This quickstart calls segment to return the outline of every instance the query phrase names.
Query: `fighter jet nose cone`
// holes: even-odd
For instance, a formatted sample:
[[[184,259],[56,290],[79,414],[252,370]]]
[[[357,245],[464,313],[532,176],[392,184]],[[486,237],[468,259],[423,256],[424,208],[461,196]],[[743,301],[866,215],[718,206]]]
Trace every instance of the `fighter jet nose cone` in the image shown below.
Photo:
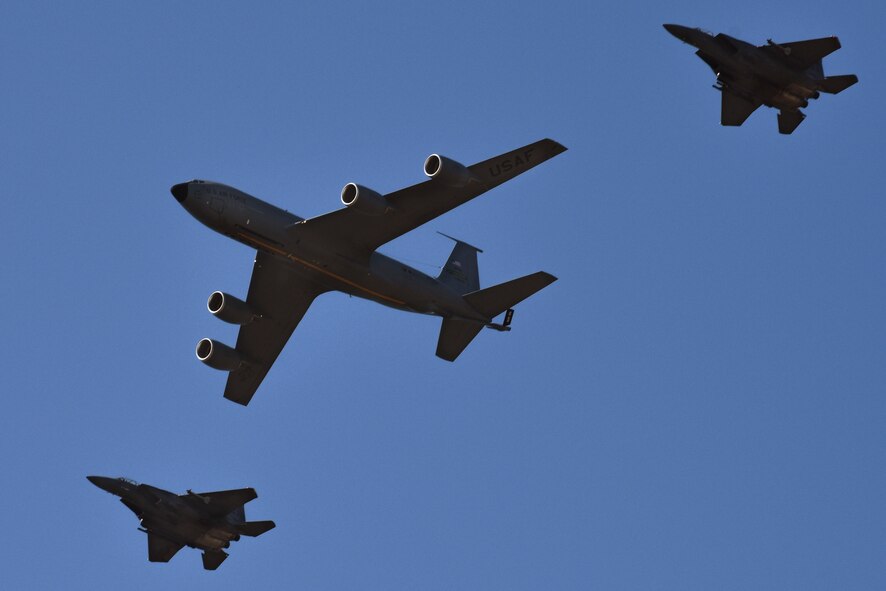
[[[663,24],[663,28],[671,34],[676,37],[680,39],[685,41],[688,34],[689,28],[684,26],[673,24]]]
[[[180,183],[172,186],[170,190],[173,195],[179,203],[183,203],[188,195],[188,189],[189,183]]]
[[[94,485],[108,492],[112,492],[113,490],[112,484],[114,481],[114,479],[106,477],[98,476],[87,476],[86,478]]]

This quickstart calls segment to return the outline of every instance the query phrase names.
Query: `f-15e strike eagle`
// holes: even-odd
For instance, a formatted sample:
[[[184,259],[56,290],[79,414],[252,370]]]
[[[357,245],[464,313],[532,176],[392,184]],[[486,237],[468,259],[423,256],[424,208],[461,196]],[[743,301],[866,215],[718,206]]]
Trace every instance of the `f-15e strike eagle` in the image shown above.
[[[721,124],[725,126],[739,126],[761,105],[780,109],[778,116],[779,133],[791,134],[806,116],[799,109],[807,107],[809,99],[818,99],[821,92],[836,94],[859,81],[856,75],[823,76],[822,58],[842,47],[836,36],[788,43],[775,43],[770,39],[767,45],[758,47],[721,33],[714,36],[699,29],[665,23],[664,28],[679,39],[698,48],[696,55],[712,68],[717,77],[715,88],[722,93]]]
[[[244,505],[258,496],[253,488],[201,493],[195,493],[189,490],[186,495],[180,495],[145,484],[140,484],[126,478],[113,478],[98,476],[87,476],[88,480],[103,490],[120,497],[120,501],[140,519],[140,530],[147,534],[149,562],[168,562],[182,547],[187,546],[201,549],[204,569],[215,570],[229,556],[223,549],[229,547],[231,541],[238,541],[242,535],[256,537],[275,527],[274,521],[245,521]]]
[[[480,289],[476,247],[458,240],[439,277],[432,277],[375,251],[378,247],[567,150],[557,142],[546,139],[467,167],[435,153],[423,163],[427,181],[384,195],[352,182],[345,185],[340,194],[344,208],[306,220],[226,185],[199,179],[172,186],[171,193],[187,211],[209,228],[258,250],[245,302],[219,290],[210,295],[207,305],[210,312],[221,320],[241,326],[234,349],[209,338],[198,341],[196,356],[210,367],[229,372],[224,397],[246,406],[314,299],[324,292],[337,290],[402,310],[443,317],[436,355],[453,362],[484,327],[507,332],[513,315],[512,307],[556,280],[551,274],[539,272],[488,288]],[[503,322],[494,324],[493,319],[504,312]]]

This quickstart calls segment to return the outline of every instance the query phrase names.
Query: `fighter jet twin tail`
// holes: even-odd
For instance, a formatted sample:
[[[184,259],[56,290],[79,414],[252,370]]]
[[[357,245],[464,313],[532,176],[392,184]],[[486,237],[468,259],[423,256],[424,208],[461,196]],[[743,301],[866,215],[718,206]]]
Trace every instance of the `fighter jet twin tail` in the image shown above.
[[[721,124],[725,126],[739,126],[761,105],[779,109],[778,126],[780,134],[791,134],[806,117],[800,109],[808,106],[808,100],[819,98],[821,92],[836,94],[858,82],[856,75],[824,76],[822,59],[841,47],[837,36],[786,43],[775,43],[770,39],[766,45],[758,47],[724,34],[711,35],[700,29],[665,23],[664,28],[679,39],[698,48],[696,55],[711,67],[717,77],[715,87],[722,95]]]

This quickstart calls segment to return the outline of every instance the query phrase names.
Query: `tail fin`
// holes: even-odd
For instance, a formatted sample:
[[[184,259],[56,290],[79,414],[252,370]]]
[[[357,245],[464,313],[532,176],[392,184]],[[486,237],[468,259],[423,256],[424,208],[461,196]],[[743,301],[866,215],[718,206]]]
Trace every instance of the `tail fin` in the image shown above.
[[[235,523],[242,523],[246,521],[245,514],[245,506],[241,505],[233,510],[229,513],[230,519]]]
[[[466,302],[489,320],[527,298],[556,280],[554,276],[544,272],[539,272],[481,290],[474,291],[463,296]],[[437,347],[436,356],[448,361],[454,361],[487,323],[479,321],[455,317],[443,319]]]
[[[235,526],[238,532],[243,535],[254,537],[259,536],[275,527],[275,522],[270,520],[264,521],[256,521],[241,523]]]
[[[819,88],[824,92],[832,94],[837,94],[858,82],[858,77],[853,74],[848,75],[842,75],[825,77],[824,79],[819,82]]]
[[[455,241],[456,244],[451,253],[438,278],[440,282],[454,289],[461,294],[475,291],[479,289],[479,274],[477,258],[477,254],[483,250],[447,235],[439,232],[442,235]]]
[[[216,570],[229,555],[223,551],[219,550],[220,551],[205,551],[202,555],[202,559],[205,570]]]
[[[778,122],[779,132],[782,134],[791,134],[796,128],[805,118],[805,114],[798,109],[792,110],[786,110],[782,109],[778,114]]]
[[[465,301],[483,315],[491,319],[554,282],[557,278],[544,271],[529,275],[487,288],[469,293],[464,296]]]

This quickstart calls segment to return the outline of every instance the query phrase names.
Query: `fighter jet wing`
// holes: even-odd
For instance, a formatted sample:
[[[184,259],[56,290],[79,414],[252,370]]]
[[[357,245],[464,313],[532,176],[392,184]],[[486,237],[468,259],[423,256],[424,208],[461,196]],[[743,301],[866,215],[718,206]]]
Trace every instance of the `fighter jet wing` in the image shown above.
[[[285,259],[259,251],[256,257],[246,302],[259,317],[241,327],[235,348],[244,359],[244,365],[229,374],[225,390],[224,397],[243,405],[247,405],[316,296],[328,290],[314,283],[296,271]]]
[[[759,107],[761,103],[749,100],[725,89],[721,93],[722,97],[721,120],[721,124],[725,126],[739,126]]]
[[[384,197],[388,208],[385,213],[373,216],[362,213],[351,208],[344,208],[296,224],[290,229],[296,235],[308,237],[313,241],[333,243],[338,250],[359,257],[367,256],[384,244],[546,161],[567,149],[551,139],[544,139],[467,167],[470,172],[470,180],[460,187],[448,186],[435,178],[391,193]]]
[[[804,69],[808,68],[841,47],[838,37],[833,36],[824,38],[785,43],[771,43],[760,48],[778,57],[785,58],[799,68]]]
[[[195,493],[191,491],[179,497],[198,507],[204,508],[211,516],[222,516],[227,515],[251,501],[257,498],[257,492],[252,488],[239,489],[220,491]]]
[[[177,543],[152,533],[148,532],[148,545],[149,561],[154,562],[168,562],[183,546],[183,544]]]

